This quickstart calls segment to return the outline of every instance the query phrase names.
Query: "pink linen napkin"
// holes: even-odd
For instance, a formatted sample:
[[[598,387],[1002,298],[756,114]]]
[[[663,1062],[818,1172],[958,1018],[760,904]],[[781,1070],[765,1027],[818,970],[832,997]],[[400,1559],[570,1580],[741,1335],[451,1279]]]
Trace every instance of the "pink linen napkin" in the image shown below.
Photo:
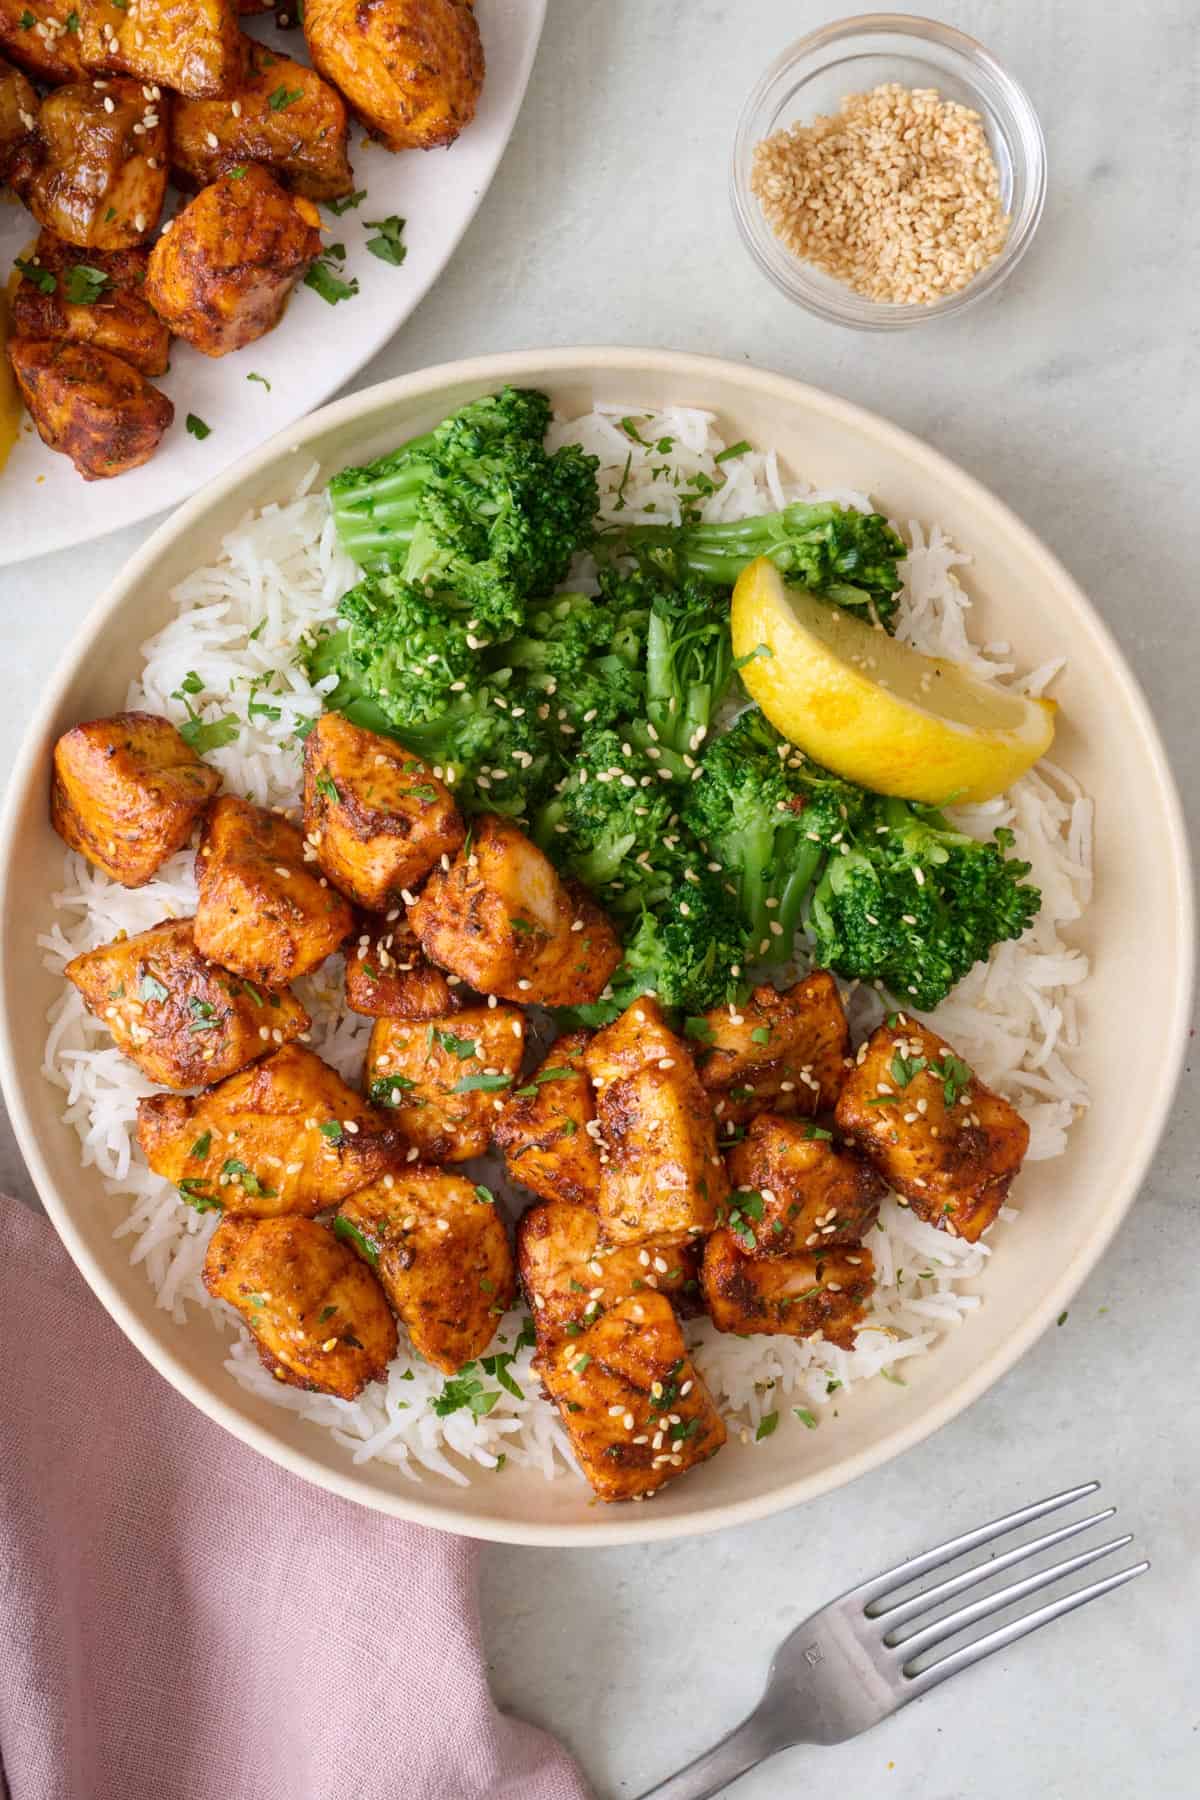
[[[90,1294],[48,1223],[2,1198],[0,1450],[0,1753],[12,1800],[586,1800],[587,1789],[566,1754],[540,1730],[500,1716],[490,1701],[481,1655],[474,1580],[477,1548],[466,1541],[385,1518],[326,1494],[261,1458],[195,1410],[149,1367]]]

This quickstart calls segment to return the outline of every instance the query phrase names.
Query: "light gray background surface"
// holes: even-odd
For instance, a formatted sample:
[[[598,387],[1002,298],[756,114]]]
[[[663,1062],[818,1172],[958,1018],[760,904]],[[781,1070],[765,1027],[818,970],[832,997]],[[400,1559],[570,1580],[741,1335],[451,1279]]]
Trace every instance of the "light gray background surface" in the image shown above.
[[[959,321],[893,337],[836,332],[792,308],[755,272],[736,237],[725,193],[736,112],[762,67],[793,37],[835,15],[810,0],[555,0],[523,115],[493,189],[445,277],[361,384],[462,355],[524,347],[607,342],[662,345],[746,359],[808,380],[873,408],[934,443],[1008,501],[1066,562],[1113,629],[1150,694],[1195,826],[1197,777],[1200,388],[1199,16],[1189,0],[1118,7],[1110,0],[966,0],[944,16],[983,40],[1029,87],[1048,135],[1052,183],[1041,235],[1001,299]],[[1097,1475],[1155,1562],[1149,1577],[961,1678],[865,1738],[833,1751],[793,1751],[744,1780],[736,1800],[871,1793],[907,1800],[1192,1800],[1200,1791],[1200,1470],[1197,1101],[1190,1071],[1152,1174],[1122,1233],[1058,1329],[964,1417],[888,1468],[799,1511],[725,1535],[643,1550],[484,1550],[483,1596],[492,1678],[500,1702],[556,1729],[580,1756],[600,1796],[632,1796],[725,1730],[754,1702],[774,1642],[827,1596],[907,1552],[1009,1506]],[[0,711],[0,757],[7,768],[40,687],[83,612],[147,531],[141,528],[0,574],[0,645],[7,703]],[[17,1149],[0,1142],[0,1178],[30,1194]],[[330,315],[329,329],[354,329],[348,307]]]

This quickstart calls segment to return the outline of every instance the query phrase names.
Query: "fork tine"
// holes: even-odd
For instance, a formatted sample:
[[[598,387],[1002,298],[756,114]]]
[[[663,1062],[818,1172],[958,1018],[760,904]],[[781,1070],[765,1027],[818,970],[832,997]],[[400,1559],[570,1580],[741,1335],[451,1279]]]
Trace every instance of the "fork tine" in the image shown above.
[[[904,1700],[916,1698],[949,1677],[1039,1629],[1053,1620],[1087,1604],[1142,1574],[1151,1566],[1147,1559],[1137,1564],[1049,1603],[945,1656],[917,1675],[907,1679]]]
[[[1019,1562],[1030,1558],[1114,1516],[1117,1508],[1109,1507],[1097,1513],[1017,1546],[966,1571],[922,1591],[908,1600],[880,1609],[869,1609],[869,1616],[883,1623],[889,1633],[912,1617],[927,1612],[959,1592],[990,1578]]]
[[[1072,1574],[1131,1542],[1132,1536],[1127,1534],[1104,1545],[1089,1549],[984,1596],[905,1636],[894,1648],[906,1665],[925,1650],[981,1620],[1000,1612],[1017,1601]],[[893,1647],[885,1637],[889,1648]]]
[[[947,1541],[896,1566],[877,1577],[862,1584],[852,1592],[866,1605],[928,1572],[990,1541],[1097,1491],[1100,1483],[1092,1481],[1006,1515],[997,1520]]]

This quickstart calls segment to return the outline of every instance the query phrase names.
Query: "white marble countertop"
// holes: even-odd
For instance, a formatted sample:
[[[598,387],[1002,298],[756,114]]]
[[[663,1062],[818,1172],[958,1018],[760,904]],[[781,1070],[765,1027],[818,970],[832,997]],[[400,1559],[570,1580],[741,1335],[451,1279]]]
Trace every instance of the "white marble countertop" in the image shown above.
[[[800,0],[554,0],[524,113],[492,191],[437,291],[361,377],[362,384],[460,355],[530,346],[613,342],[663,345],[748,359],[857,399],[928,439],[999,493],[1062,556],[1113,629],[1150,694],[1194,820],[1200,768],[1196,727],[1200,336],[1197,332],[1200,18],[1190,0],[1036,6],[960,0],[951,19],[994,49],[1030,89],[1049,138],[1050,196],[1039,238],[1001,299],[958,321],[891,338],[834,331],[792,308],[756,273],[738,242],[726,199],[727,157],[740,100],[769,58],[833,10]],[[968,1674],[851,1746],[789,1752],[736,1787],[738,1800],[811,1792],[877,1793],[903,1800],[1192,1800],[1200,1790],[1200,1524],[1200,1448],[1196,1404],[1200,1119],[1190,1075],[1146,1188],[1118,1239],[1057,1329],[968,1414],[888,1468],[806,1508],[721,1536],[640,1550],[484,1552],[484,1607],[492,1678],[501,1703],[555,1728],[579,1755],[601,1796],[632,1796],[727,1729],[755,1699],[774,1642],[831,1594],[925,1542],[1059,1487],[1097,1476],[1155,1563],[1149,1577]],[[146,533],[141,528],[0,574],[0,648],[9,702],[0,712],[0,757],[7,768],[35,696],[82,612]],[[0,1178],[29,1192],[14,1145],[0,1144]]]

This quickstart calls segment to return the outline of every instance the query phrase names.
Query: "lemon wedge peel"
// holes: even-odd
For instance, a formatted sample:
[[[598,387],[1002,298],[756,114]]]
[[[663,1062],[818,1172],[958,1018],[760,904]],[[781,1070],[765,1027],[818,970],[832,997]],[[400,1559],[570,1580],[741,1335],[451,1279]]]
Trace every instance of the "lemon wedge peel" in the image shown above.
[[[746,688],[775,727],[803,751],[838,774],[876,792],[937,805],[982,802],[1003,792],[1051,747],[1055,730],[1056,703],[985,684],[955,663],[923,655],[801,588],[788,588],[772,561],[761,557],[745,569],[734,587],[731,612],[732,644]]]

